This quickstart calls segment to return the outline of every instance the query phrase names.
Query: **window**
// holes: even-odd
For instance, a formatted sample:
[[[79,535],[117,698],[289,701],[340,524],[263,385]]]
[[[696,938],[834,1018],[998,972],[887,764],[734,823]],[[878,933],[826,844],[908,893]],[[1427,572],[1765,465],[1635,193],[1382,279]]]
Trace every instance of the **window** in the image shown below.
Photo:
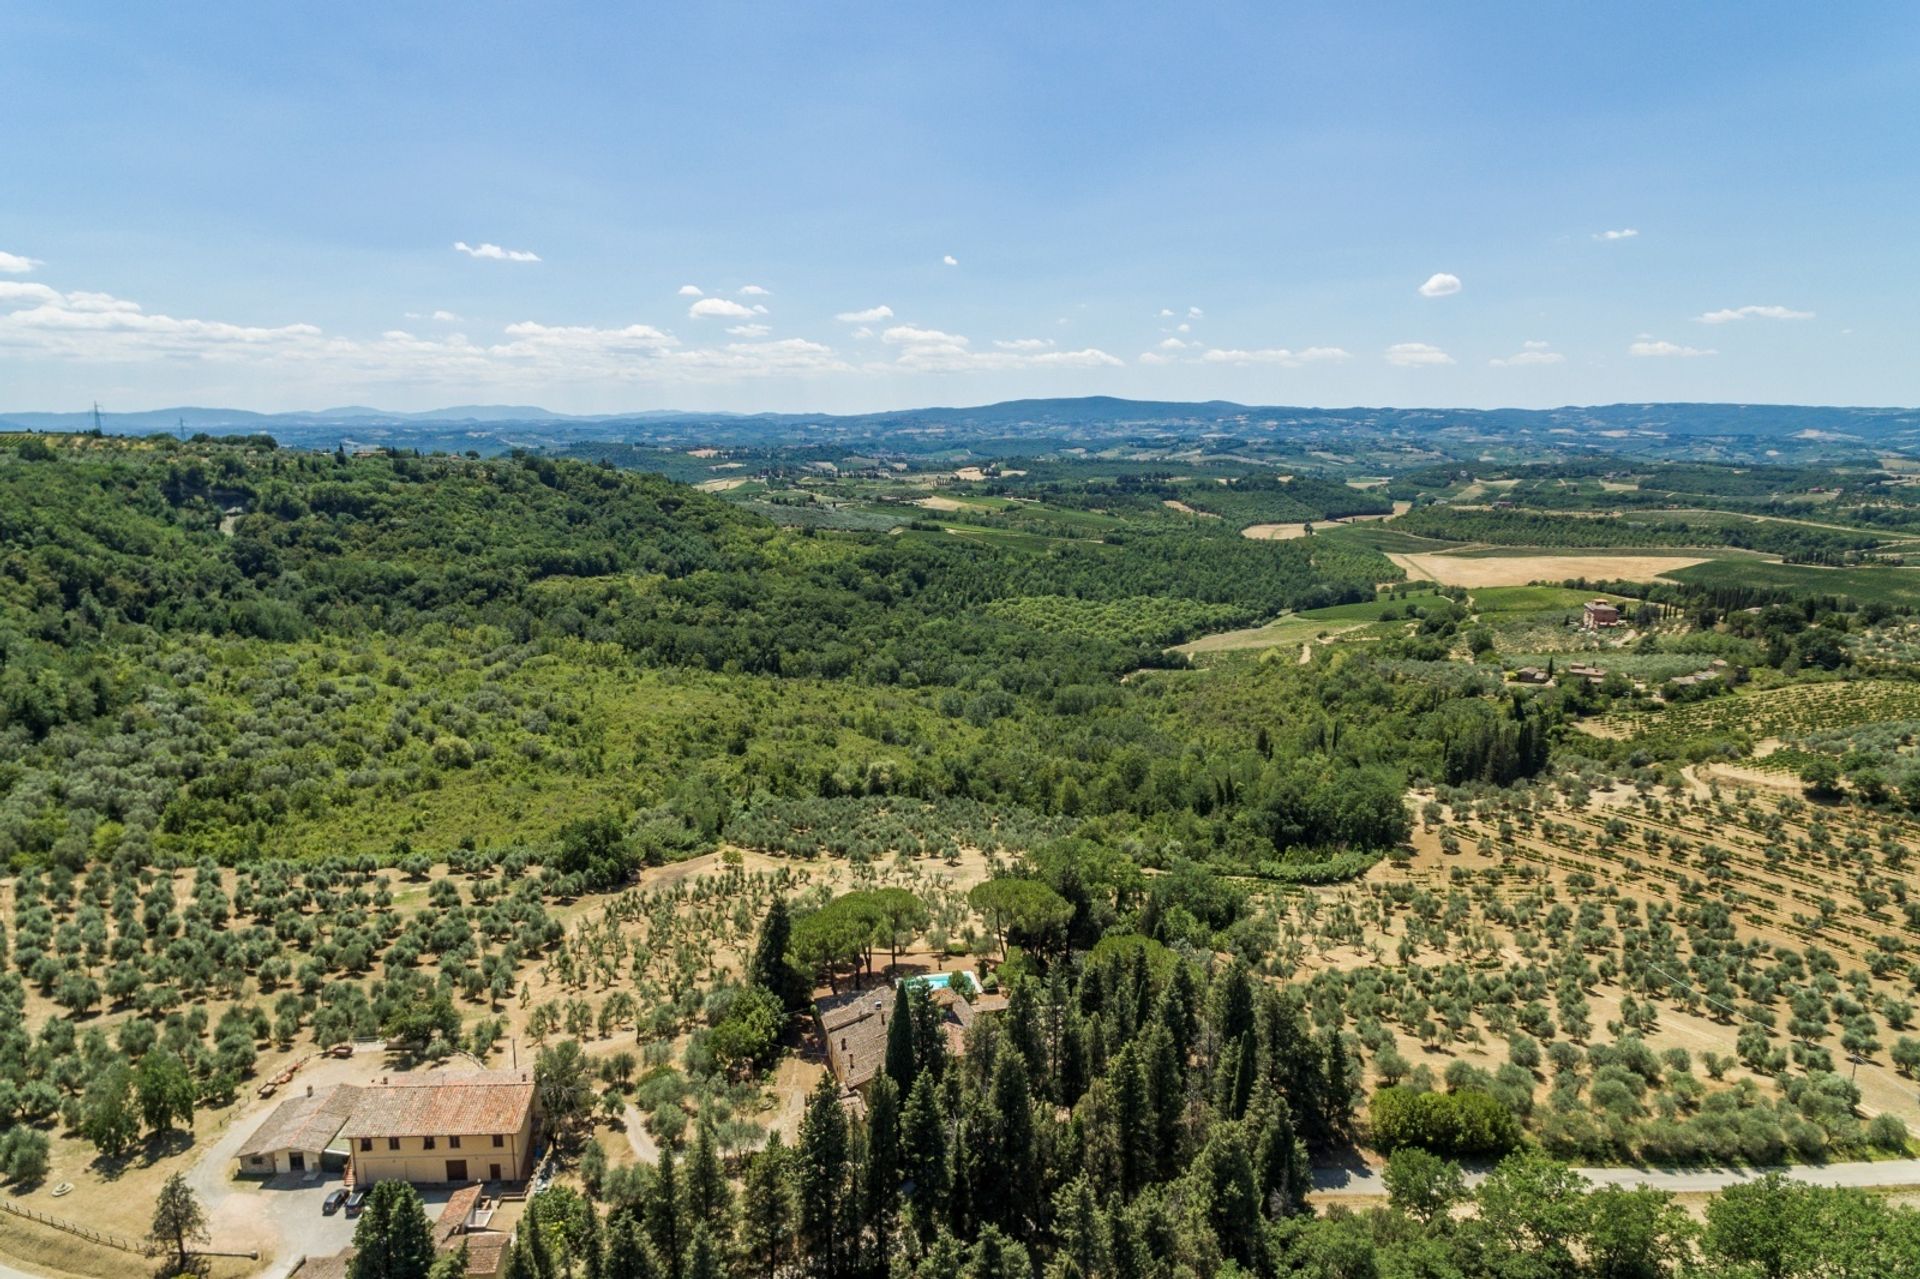
[[[494,1134],[492,1137],[492,1145],[497,1148],[504,1147],[504,1136],[500,1134]]]
[[[373,1146],[372,1138],[368,1137],[363,1137],[359,1139],[359,1149],[363,1152],[368,1152],[372,1150]]]
[[[387,1140],[387,1149],[390,1151],[396,1151],[400,1149],[400,1140],[396,1137],[389,1137]]]
[[[459,1149],[461,1146],[461,1138],[456,1135],[448,1136],[448,1144],[450,1149]]]
[[[431,1150],[435,1148],[435,1143],[436,1139],[432,1136],[427,1136],[423,1138],[424,1145],[424,1149]]]

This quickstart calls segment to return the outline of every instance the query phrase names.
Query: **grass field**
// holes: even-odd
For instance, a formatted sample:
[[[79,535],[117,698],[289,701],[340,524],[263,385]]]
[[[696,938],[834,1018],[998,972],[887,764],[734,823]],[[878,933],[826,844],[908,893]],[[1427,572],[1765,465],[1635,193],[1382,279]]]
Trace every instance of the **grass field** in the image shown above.
[[[1920,605],[1920,569],[1880,566],[1845,568],[1826,568],[1747,559],[1709,561],[1670,571],[1666,574],[1678,581],[1705,586],[1724,584],[1838,595],[1864,602],[1878,601],[1895,604]]]

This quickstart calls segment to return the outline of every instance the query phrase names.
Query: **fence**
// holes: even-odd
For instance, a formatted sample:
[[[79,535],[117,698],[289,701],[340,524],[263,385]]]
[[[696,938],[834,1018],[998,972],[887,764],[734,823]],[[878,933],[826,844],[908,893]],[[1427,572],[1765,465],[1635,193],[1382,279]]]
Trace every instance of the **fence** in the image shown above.
[[[25,1207],[11,1200],[0,1199],[0,1211],[39,1223],[89,1241],[123,1251],[145,1255],[145,1245],[118,1236],[102,1232]]]

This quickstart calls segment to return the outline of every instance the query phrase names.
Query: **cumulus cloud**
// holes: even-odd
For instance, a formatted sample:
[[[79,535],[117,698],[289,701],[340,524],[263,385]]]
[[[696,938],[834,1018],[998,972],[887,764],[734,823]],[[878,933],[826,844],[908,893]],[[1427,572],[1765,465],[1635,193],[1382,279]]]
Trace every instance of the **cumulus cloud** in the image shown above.
[[[1697,317],[1698,322],[1717,325],[1752,318],[1783,320],[1801,320],[1814,318],[1814,312],[1797,310],[1777,305],[1748,305],[1707,312]]]
[[[747,323],[728,327],[726,331],[729,335],[741,337],[754,338],[765,336],[770,331],[770,327],[763,323]]]
[[[477,246],[470,245],[464,241],[456,241],[453,246],[455,250],[475,259],[493,260],[525,263],[542,261],[539,255],[531,251],[506,249],[497,244],[483,243]]]
[[[432,320],[443,322],[460,322],[462,317],[457,314],[445,309],[434,310],[431,316]]]
[[[1200,307],[1190,305],[1187,310],[1187,315],[1189,319],[1197,319],[1203,317],[1203,312]]]
[[[1286,367],[1299,367],[1307,364],[1342,361],[1351,358],[1350,353],[1338,347],[1311,347],[1297,351],[1285,348],[1241,349],[1209,349],[1200,358],[1206,363],[1237,365],[1268,365]]]
[[[1669,358],[1690,358],[1717,355],[1717,350],[1696,348],[1667,341],[1644,337],[1629,344],[1628,355],[1636,357]]]
[[[957,258],[950,254],[943,255],[943,264],[950,267],[959,265]]]
[[[677,289],[678,296],[696,298],[704,296],[704,292],[699,286],[692,284],[684,284]]]
[[[1449,365],[1454,363],[1454,359],[1443,350],[1430,344],[1419,342],[1405,342],[1391,345],[1386,349],[1385,358],[1388,363],[1397,367],[1415,367]]]
[[[894,318],[894,313],[889,306],[880,305],[865,309],[839,313],[835,317],[838,321],[854,324],[869,324]]]
[[[1440,272],[1432,275],[1419,287],[1418,292],[1423,296],[1429,298],[1437,298],[1455,294],[1462,291],[1463,285],[1459,277],[1450,273]]]
[[[1493,358],[1489,362],[1492,367],[1522,367],[1560,364],[1564,362],[1564,355],[1551,349],[1551,344],[1544,341],[1531,340],[1523,343],[1522,350],[1510,356]]]
[[[40,260],[0,250],[0,273],[13,274],[27,274],[43,264]]]
[[[755,284],[748,284],[737,290],[742,296],[770,296],[770,290]]]
[[[1640,233],[1637,229],[1629,227],[1627,228],[1605,230],[1594,233],[1594,240],[1606,242],[1618,241],[1637,237]]]
[[[990,351],[974,351],[967,337],[935,329],[903,324],[887,328],[881,335],[881,341],[901,348],[893,366],[927,372],[962,372],[1057,367],[1078,367],[1082,368],[1122,366],[1123,362],[1103,351],[1093,348],[1071,351],[1047,349],[1001,349]]]
[[[1037,338],[1023,338],[1019,339],[996,339],[994,345],[1000,349],[1012,351],[1037,351],[1049,349],[1055,345],[1053,339]]]
[[[704,298],[693,303],[687,311],[690,318],[714,318],[749,319],[761,308],[751,308],[730,300],[719,298]]]
[[[1162,350],[1183,350],[1190,344],[1178,337],[1169,337],[1162,340],[1158,345]]]

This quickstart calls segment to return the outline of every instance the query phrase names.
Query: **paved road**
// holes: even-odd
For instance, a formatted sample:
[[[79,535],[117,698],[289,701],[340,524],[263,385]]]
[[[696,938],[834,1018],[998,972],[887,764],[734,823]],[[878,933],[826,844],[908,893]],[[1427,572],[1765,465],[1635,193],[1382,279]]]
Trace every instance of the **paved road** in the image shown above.
[[[1779,1171],[1796,1180],[1818,1185],[1862,1188],[1920,1185],[1920,1159],[1776,1168],[1676,1169],[1620,1167],[1575,1169],[1581,1175],[1596,1185],[1649,1186],[1674,1193],[1713,1192],[1758,1179],[1770,1171]],[[1341,1167],[1314,1170],[1315,1195],[1385,1197],[1385,1188],[1378,1169]],[[1468,1172],[1466,1179],[1470,1188],[1485,1179],[1485,1172]]]

